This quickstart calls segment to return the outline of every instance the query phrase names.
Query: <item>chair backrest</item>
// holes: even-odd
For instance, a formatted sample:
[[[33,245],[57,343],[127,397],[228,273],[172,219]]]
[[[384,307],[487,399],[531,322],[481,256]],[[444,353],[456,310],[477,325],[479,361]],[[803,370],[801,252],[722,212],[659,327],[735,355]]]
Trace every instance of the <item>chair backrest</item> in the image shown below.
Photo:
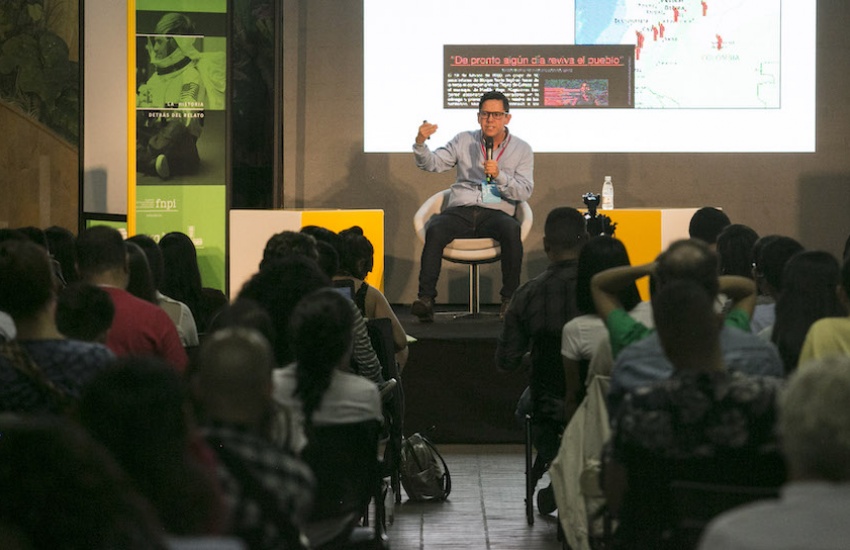
[[[302,453],[302,457],[311,468],[316,479],[316,496],[310,522],[352,514],[358,518],[368,505],[380,485],[378,454],[379,421],[374,420],[353,423],[313,426],[308,434],[308,442]]]
[[[676,480],[670,486],[675,518],[673,538],[678,549],[696,548],[702,533],[709,522],[722,513],[735,507],[758,500],[779,498],[779,488],[774,486],[752,486],[732,485]]]

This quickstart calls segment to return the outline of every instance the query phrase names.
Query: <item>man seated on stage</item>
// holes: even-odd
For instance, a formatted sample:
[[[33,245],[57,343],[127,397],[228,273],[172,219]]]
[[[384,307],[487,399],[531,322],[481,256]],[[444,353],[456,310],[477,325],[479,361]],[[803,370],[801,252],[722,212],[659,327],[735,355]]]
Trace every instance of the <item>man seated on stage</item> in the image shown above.
[[[440,173],[456,167],[457,177],[452,187],[447,208],[428,222],[420,269],[418,297],[413,303],[411,311],[422,322],[433,322],[433,309],[443,250],[455,238],[492,238],[500,243],[502,272],[502,317],[519,282],[523,255],[520,224],[514,217],[517,203],[528,200],[533,190],[533,152],[527,143],[509,133],[507,125],[511,119],[508,99],[500,92],[492,91],[484,94],[479,102],[478,119],[481,130],[461,132],[444,146],[432,151],[424,144],[437,130],[438,125],[425,122],[419,127],[413,148],[417,167],[427,171]]]

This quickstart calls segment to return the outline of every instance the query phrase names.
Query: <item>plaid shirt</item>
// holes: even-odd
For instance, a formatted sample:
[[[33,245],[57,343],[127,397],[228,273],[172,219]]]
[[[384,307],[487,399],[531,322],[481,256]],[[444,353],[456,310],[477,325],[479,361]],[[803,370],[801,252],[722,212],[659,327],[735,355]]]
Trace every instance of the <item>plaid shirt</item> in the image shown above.
[[[505,316],[503,329],[497,343],[496,364],[502,370],[513,371],[520,367],[524,353],[531,351],[531,385],[533,394],[549,393],[563,399],[565,384],[560,350],[562,328],[565,324],[578,314],[575,296],[577,269],[577,260],[566,260],[550,264],[546,271],[524,284],[515,292]]]
[[[315,483],[312,473],[307,465],[284,450],[238,426],[218,424],[202,429],[202,435],[219,458],[217,473],[225,500],[231,513],[232,533],[245,540],[250,548],[271,549],[287,548],[287,531],[297,530],[307,517],[313,501]],[[236,459],[241,465],[237,468],[227,465],[229,459]],[[259,486],[266,497],[259,496],[252,486]],[[250,480],[245,479],[246,475],[251,476]]]

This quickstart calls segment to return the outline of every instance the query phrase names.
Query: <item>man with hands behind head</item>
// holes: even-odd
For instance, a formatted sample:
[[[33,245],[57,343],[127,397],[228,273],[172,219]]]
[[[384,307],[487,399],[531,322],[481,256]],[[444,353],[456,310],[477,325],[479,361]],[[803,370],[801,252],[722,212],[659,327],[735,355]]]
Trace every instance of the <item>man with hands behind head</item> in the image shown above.
[[[457,238],[491,238],[499,242],[501,247],[502,283],[501,293],[503,314],[519,282],[523,253],[519,223],[514,217],[518,203],[529,199],[533,190],[533,152],[528,144],[510,133],[507,126],[511,119],[508,100],[501,92],[491,91],[482,96],[477,114],[480,130],[461,132],[445,145],[431,151],[425,143],[437,130],[437,125],[425,122],[419,127],[413,148],[416,164],[422,170],[438,173],[455,168],[457,174],[446,209],[429,221],[420,266],[418,297],[410,310],[423,322],[433,321],[433,308],[444,247]]]

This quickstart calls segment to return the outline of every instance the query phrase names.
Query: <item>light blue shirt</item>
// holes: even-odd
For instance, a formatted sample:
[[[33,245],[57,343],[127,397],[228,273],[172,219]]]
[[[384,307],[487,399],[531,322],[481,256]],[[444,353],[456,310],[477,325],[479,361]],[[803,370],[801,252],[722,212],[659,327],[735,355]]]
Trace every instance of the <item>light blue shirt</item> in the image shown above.
[[[617,358],[612,371],[608,397],[609,411],[613,414],[624,397],[625,393],[670,377],[674,371],[673,366],[666,357],[657,333],[654,332],[647,337],[624,348]],[[735,371],[750,375],[770,376],[781,378],[785,375],[783,365],[775,345],[763,341],[755,335],[729,326],[725,324],[720,333],[720,343],[724,362],[728,370]]]
[[[483,167],[485,159],[481,130],[461,132],[444,146],[432,151],[424,144],[413,144],[416,165],[422,170],[438,173],[444,172],[456,167],[457,173],[456,181],[451,187],[451,194],[447,207],[466,206],[479,206],[501,210],[511,216],[515,214],[516,203],[529,200],[533,190],[533,152],[528,144],[510,133],[494,152],[493,157],[499,164],[499,176],[493,180],[499,191],[502,201],[495,203],[483,203],[481,185],[485,178]]]

